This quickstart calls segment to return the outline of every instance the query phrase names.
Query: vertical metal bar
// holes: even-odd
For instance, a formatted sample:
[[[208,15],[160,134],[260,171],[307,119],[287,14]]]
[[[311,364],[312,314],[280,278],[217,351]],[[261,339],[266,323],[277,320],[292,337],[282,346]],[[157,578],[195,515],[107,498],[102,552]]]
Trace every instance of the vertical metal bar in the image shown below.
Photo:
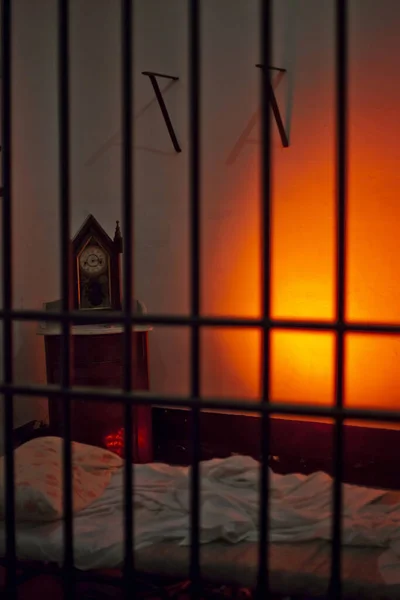
[[[189,87],[190,117],[190,206],[191,246],[191,317],[195,318],[200,316],[200,276],[201,270],[200,257],[200,200],[201,194],[200,183],[200,5],[198,0],[190,0],[189,7]],[[201,586],[199,539],[200,515],[200,413],[199,407],[193,407],[191,412],[192,432],[191,492],[191,541],[190,576],[192,587],[192,596],[195,600],[200,598],[200,584]],[[200,331],[197,323],[192,322],[191,327],[191,394],[193,398],[198,398],[200,394],[201,368],[200,361]]]
[[[132,389],[132,363],[133,359],[132,324],[130,319],[132,311],[133,279],[133,234],[132,230],[133,212],[133,162],[132,158],[133,138],[133,124],[132,120],[133,100],[132,88],[133,84],[133,52],[132,48],[133,32],[132,20],[133,12],[133,0],[122,0],[121,7],[122,57],[122,125],[123,138],[122,147],[122,164],[123,228],[125,246],[123,278],[124,282],[123,308],[125,317],[124,344],[124,363],[123,386],[125,391],[129,393]],[[133,524],[133,456],[132,411],[131,403],[125,403],[124,414],[125,445],[124,494],[125,501],[124,505],[125,515],[124,579],[126,595],[134,595],[134,578]]]
[[[261,196],[262,273],[262,314],[264,322],[262,333],[262,402],[269,402],[270,348],[270,330],[269,326],[270,312],[270,275],[271,217],[271,117],[269,108],[271,100],[271,86],[268,66],[271,62],[272,42],[272,0],[262,0],[261,13],[261,59],[266,68],[261,70],[262,78],[261,96],[262,100],[262,117]],[[261,418],[261,461],[260,484],[260,527],[258,575],[258,596],[263,599],[269,594],[269,547],[268,543],[269,517],[269,470],[268,463],[270,443],[270,415],[265,411]]]
[[[9,312],[12,308],[12,190],[12,143],[11,60],[11,29],[12,25],[11,0],[2,0],[2,52],[3,70],[2,93],[2,133],[3,137],[2,156],[3,183],[2,240],[3,290],[3,309]],[[8,392],[4,394],[4,424],[6,483],[6,557],[7,564],[6,579],[6,598],[17,598],[16,579],[16,552],[15,519],[14,468],[13,443],[13,431],[14,427],[13,412],[13,394]],[[13,384],[13,325],[11,316],[5,316],[3,323],[3,377],[6,384]]]
[[[336,0],[336,112],[337,123],[337,209],[336,224],[337,254],[336,276],[337,296],[337,307],[336,374],[336,405],[342,408],[344,389],[344,334],[345,306],[346,229],[347,155],[347,23],[346,0]],[[341,598],[341,536],[342,502],[343,456],[343,420],[336,417],[334,431],[334,471],[335,477],[333,489],[333,505],[331,575],[331,597],[336,600]]]
[[[71,295],[70,284],[72,271],[71,266],[70,227],[70,150],[69,117],[69,0],[58,0],[58,22],[59,114],[59,139],[60,227],[61,253],[60,259],[61,275],[62,311],[67,314],[71,309]],[[69,598],[74,598],[73,516],[72,503],[72,471],[70,402],[67,394],[62,394],[63,418],[63,436],[64,440],[63,447],[64,521],[64,560],[63,577],[64,597]],[[70,324],[69,317],[64,315],[62,322],[61,353],[61,383],[62,389],[67,391],[70,387],[71,379],[71,353]]]

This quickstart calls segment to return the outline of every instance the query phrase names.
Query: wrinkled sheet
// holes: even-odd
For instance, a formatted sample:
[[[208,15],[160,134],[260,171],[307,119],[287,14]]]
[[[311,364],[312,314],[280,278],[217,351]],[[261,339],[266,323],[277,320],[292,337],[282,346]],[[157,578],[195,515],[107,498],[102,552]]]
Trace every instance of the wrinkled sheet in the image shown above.
[[[231,577],[241,572],[243,580],[251,580],[257,568],[257,554],[259,499],[259,464],[249,457],[233,456],[227,459],[215,459],[201,464],[201,526],[202,558],[212,556],[213,565],[205,565],[212,571],[217,563],[222,576],[224,557],[231,556],[224,570],[235,570]],[[280,475],[270,472],[270,538],[273,554],[284,564],[291,555],[291,564],[284,567],[292,569],[297,565],[303,578],[309,573],[324,580],[329,576],[329,563],[332,507],[332,479],[324,473],[316,473],[309,476],[295,474]],[[171,561],[174,555],[181,570],[186,568],[188,545],[190,541],[190,469],[160,464],[134,465],[135,548],[138,552],[138,564],[152,572],[162,548]],[[380,583],[400,585],[400,494],[348,485],[343,485],[343,541],[346,555],[364,555],[364,563],[368,565],[367,554],[374,565],[369,572],[379,573]],[[116,473],[103,496],[74,518],[75,566],[82,570],[120,567],[123,561],[123,473]],[[17,528],[17,552],[20,560],[36,560],[61,563],[63,557],[62,522],[48,524],[20,524]],[[0,553],[5,551],[4,527],[0,526]],[[232,555],[240,556],[244,553],[240,570]],[[302,560],[307,556],[308,571]]]

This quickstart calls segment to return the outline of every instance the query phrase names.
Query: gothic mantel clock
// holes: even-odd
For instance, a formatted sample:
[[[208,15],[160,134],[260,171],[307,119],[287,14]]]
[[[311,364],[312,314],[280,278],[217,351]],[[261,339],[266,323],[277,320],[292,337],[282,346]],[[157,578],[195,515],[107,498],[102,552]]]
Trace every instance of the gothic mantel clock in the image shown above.
[[[91,327],[74,326],[71,330],[73,351],[71,355],[71,385],[77,388],[85,387],[118,390],[124,386],[125,334],[122,325],[109,326],[109,312],[121,310],[120,267],[120,255],[122,251],[122,239],[118,223],[112,240],[91,214],[86,220],[72,241],[71,257],[73,255],[75,308],[80,311],[83,321],[79,320],[79,324],[91,322],[84,315],[100,310],[101,318]],[[100,402],[75,396],[71,404],[71,439],[79,443],[108,448],[123,456],[125,443],[125,415],[122,403]],[[150,406],[139,405],[132,408],[132,453],[134,462],[152,462],[152,410]],[[149,391],[148,354],[148,334],[150,327],[133,328],[131,362],[132,390]],[[48,384],[60,385],[62,370],[61,358],[62,336],[59,327],[50,327],[44,330],[47,379]],[[58,395],[49,401],[49,431],[51,435],[62,436],[64,423],[63,400]],[[49,303],[48,310],[55,310],[56,302]]]
[[[73,259],[74,294],[74,306],[75,310],[91,312],[96,311],[104,311],[105,321],[108,311],[121,311],[120,253],[122,253],[122,239],[118,220],[116,227],[114,239],[109,236],[93,216],[89,215],[72,241]]]

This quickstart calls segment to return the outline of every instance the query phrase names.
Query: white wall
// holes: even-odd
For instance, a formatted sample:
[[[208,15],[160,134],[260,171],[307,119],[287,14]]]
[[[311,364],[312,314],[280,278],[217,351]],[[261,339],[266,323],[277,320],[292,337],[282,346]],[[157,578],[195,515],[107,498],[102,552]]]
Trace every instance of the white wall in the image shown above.
[[[54,283],[58,234],[56,227],[57,164],[56,160],[57,134],[56,90],[54,86],[56,74],[56,56],[55,3],[51,0],[34,3],[18,1],[13,3],[13,76],[12,102],[13,116],[13,263],[14,279],[13,283],[14,303],[15,308],[39,308],[45,299],[53,293],[58,284]],[[14,328],[14,376],[18,382],[44,382],[44,357],[41,345],[35,334],[36,323],[17,323]],[[36,418],[40,419],[47,416],[47,401],[33,398],[15,398],[15,427],[19,426]]]
[[[257,0],[202,0],[202,121],[203,311],[208,314],[257,314],[259,277],[258,158],[259,143],[237,144],[251,120],[255,125],[249,138],[259,140],[259,72],[254,66],[259,60],[259,8]],[[135,294],[155,313],[186,313],[189,309],[189,248],[187,2],[183,0],[136,0],[134,57],[135,65]],[[14,0],[13,74],[14,154],[14,302],[18,308],[39,308],[43,302],[59,297],[58,252],[57,72],[56,55],[56,3],[52,0]],[[321,211],[322,226],[328,230],[332,223],[334,94],[333,0],[280,0],[275,3],[274,63],[289,70],[276,92],[291,135],[291,147],[283,151],[274,126],[275,195],[287,204],[285,211],[297,210],[299,184],[306,182],[309,188],[298,216],[305,226],[312,211]],[[120,62],[120,17],[118,0],[71,0],[72,224],[74,231],[91,211],[111,234],[121,213]],[[257,353],[255,333],[227,335],[206,334],[204,352],[205,392],[254,396],[257,392]],[[155,392],[186,393],[189,380],[189,350],[187,331],[159,328],[151,334],[151,384]],[[351,0],[352,48],[376,47],[376,33],[384,46],[385,34],[379,22],[395,27],[400,18],[400,3],[396,0]],[[18,381],[45,382],[43,340],[35,336],[35,323],[16,326],[15,368]],[[179,76],[180,80],[166,91],[165,97],[183,152],[175,154],[148,79],[141,75],[141,70],[153,70]],[[331,242],[327,232],[327,242],[313,250],[299,236],[298,243],[304,269],[312,272],[313,252],[326,256],[326,268],[332,268]],[[31,399],[17,404],[16,425],[42,414],[44,403]],[[292,222],[285,231],[286,239],[300,235]],[[368,66],[356,52],[358,68],[368,73]],[[319,295],[321,290],[310,288],[307,295]],[[278,209],[274,218],[283,220]],[[387,74],[390,66],[380,66]],[[274,250],[280,252],[279,239]]]

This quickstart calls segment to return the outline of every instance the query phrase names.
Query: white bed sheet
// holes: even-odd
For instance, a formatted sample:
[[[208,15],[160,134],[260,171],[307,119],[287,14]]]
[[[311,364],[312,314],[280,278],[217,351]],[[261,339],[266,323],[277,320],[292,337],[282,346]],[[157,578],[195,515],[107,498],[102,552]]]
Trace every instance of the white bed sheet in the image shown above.
[[[232,457],[228,459],[208,461],[202,464],[201,538],[204,544],[204,557],[218,544],[227,543],[231,549],[253,545],[257,540],[259,464],[248,457]],[[190,505],[190,471],[185,468],[155,464],[151,465],[134,465],[135,547],[139,551],[151,546],[175,547],[181,555],[189,541]],[[298,542],[329,542],[331,527],[331,503],[332,481],[326,474],[318,473],[310,476],[294,475],[282,476],[271,473],[271,527],[270,538],[275,547],[290,545],[296,548]],[[386,491],[344,485],[345,501],[343,539],[347,546],[374,550],[374,557],[380,565],[382,579],[391,585],[400,583],[399,539],[400,525],[400,494],[390,502],[385,501]],[[74,518],[74,565],[81,570],[119,568],[123,562],[123,473],[116,473],[102,497]],[[18,524],[16,532],[18,559],[63,563],[63,532],[62,521],[49,524]],[[0,524],[0,555],[5,553],[5,535],[4,524]],[[310,565],[311,571],[315,571],[315,565]]]

